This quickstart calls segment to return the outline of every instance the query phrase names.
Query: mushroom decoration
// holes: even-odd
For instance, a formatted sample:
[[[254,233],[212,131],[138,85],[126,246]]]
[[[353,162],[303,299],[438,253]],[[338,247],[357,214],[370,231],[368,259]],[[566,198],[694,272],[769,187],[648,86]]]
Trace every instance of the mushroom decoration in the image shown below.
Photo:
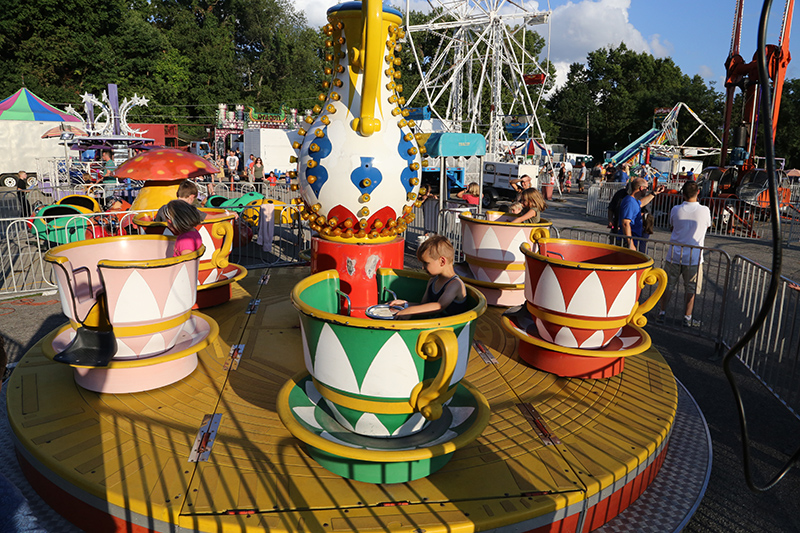
[[[165,148],[158,148],[139,154],[122,164],[115,173],[118,178],[128,178],[145,182],[131,208],[133,210],[154,210],[176,198],[177,190],[181,182],[188,178],[194,178],[219,172],[217,168],[201,157],[177,149]]]

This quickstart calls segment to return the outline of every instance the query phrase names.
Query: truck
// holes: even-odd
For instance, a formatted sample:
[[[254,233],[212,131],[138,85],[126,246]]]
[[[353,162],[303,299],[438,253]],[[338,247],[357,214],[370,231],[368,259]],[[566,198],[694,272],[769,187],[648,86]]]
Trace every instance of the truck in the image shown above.
[[[530,176],[532,180],[532,186],[538,187],[539,165],[524,164],[518,163],[488,162],[484,162],[483,177],[483,206],[487,208],[493,207],[499,199],[503,199],[512,200],[516,195],[516,191],[510,186],[510,180],[526,175]]]
[[[296,152],[292,145],[293,141],[302,142],[302,138],[293,130],[270,128],[244,129],[244,141],[242,152],[247,159],[252,154],[263,161],[265,172],[274,171],[281,173],[296,169],[296,163],[290,163],[290,157],[296,156]]]
[[[64,158],[67,152],[58,136],[50,138],[41,138],[44,134],[61,123],[50,121],[34,121],[2,120],[0,124],[0,146],[4,155],[0,159],[0,184],[7,187],[15,187],[19,170],[26,170],[30,182],[36,179],[38,170],[38,160],[44,160],[59,157]]]

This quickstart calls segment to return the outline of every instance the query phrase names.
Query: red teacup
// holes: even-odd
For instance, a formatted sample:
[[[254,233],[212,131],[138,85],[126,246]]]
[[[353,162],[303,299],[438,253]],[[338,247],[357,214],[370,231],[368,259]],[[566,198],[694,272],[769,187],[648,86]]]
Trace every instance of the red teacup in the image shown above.
[[[644,254],[625,248],[606,244],[562,239],[542,238],[537,240],[538,252],[533,252],[527,244],[520,245],[527,263],[525,291],[528,309],[532,315],[542,336],[560,346],[585,349],[602,348],[610,342],[622,327],[630,323],[643,328],[647,321],[644,315],[654,307],[666,288],[667,275],[661,268],[653,268],[653,260]],[[645,284],[658,286],[644,303],[639,304],[638,299]]]

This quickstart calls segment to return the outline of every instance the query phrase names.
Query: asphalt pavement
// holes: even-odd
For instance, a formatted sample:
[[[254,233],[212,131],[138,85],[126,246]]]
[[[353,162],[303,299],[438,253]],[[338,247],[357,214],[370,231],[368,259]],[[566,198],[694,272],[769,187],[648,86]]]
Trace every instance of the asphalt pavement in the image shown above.
[[[684,531],[693,532],[800,532],[800,472],[796,466],[770,492],[754,493],[746,486],[742,464],[741,437],[732,393],[723,371],[721,361],[708,359],[715,354],[714,341],[657,326],[652,320],[647,327],[655,345],[670,364],[676,377],[684,384],[701,408],[708,423],[713,444],[713,466],[707,491],[695,515]],[[754,478],[763,486],[785,462],[800,444],[800,422],[738,363],[732,364],[744,395],[752,446]],[[51,294],[0,301],[0,333],[7,339],[7,349],[12,362],[17,360],[40,339],[65,321],[57,295]],[[544,215],[559,228],[576,227],[598,230],[605,229],[605,220],[585,217],[586,195],[565,195],[564,201],[552,201]],[[740,254],[767,266],[771,264],[772,251],[770,243],[722,237],[709,237],[706,245],[724,250],[730,255]],[[784,276],[800,281],[800,245],[793,243],[784,248]],[[407,255],[406,266],[412,268],[418,265],[413,255]],[[669,239],[668,232],[657,230],[655,238]]]

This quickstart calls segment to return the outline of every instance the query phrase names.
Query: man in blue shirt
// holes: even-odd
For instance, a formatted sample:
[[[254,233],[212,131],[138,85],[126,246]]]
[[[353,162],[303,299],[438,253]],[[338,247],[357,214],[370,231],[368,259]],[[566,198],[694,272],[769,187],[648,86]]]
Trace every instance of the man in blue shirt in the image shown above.
[[[620,233],[628,237],[637,237],[641,238],[643,235],[643,221],[641,212],[642,208],[650,203],[657,195],[662,193],[665,189],[664,185],[659,186],[654,192],[648,191],[648,182],[642,178],[635,178],[630,186],[628,195],[621,200],[619,211],[619,223]],[[637,249],[636,242],[632,239],[627,239],[627,247],[633,250]]]

